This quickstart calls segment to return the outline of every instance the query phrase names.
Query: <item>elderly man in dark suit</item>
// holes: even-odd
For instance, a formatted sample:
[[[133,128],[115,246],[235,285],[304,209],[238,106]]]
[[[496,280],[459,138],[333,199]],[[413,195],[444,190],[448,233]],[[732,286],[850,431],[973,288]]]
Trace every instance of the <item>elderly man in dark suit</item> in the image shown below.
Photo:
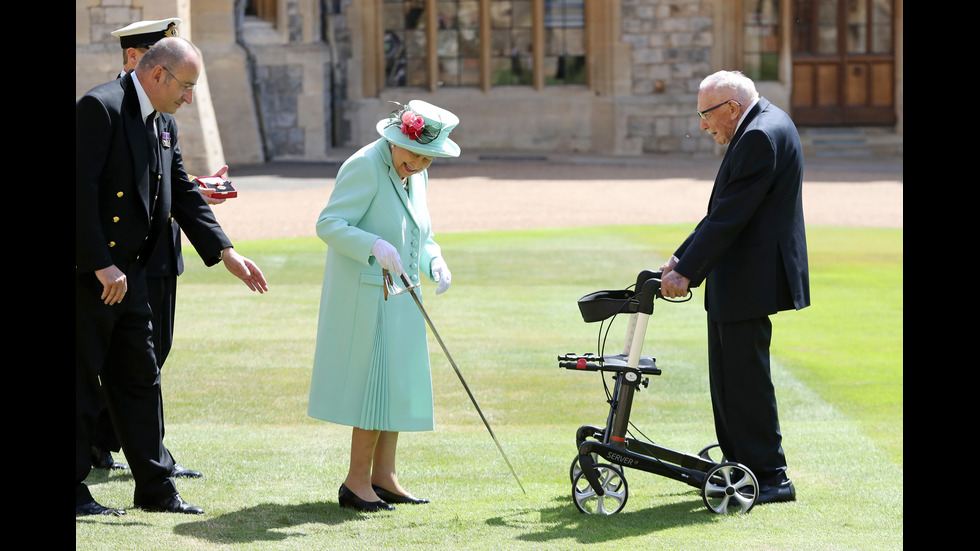
[[[706,215],[663,268],[662,294],[669,298],[685,296],[689,288],[705,282],[704,301],[708,317],[708,353],[710,385],[716,432],[722,450],[728,460],[744,464],[757,476],[760,487],[757,503],[796,500],[795,488],[787,475],[769,359],[772,328],[769,316],[779,311],[804,308],[810,304],[807,252],[802,205],[803,156],[798,131],[789,116],[758,94],[752,81],[740,73],[723,71],[707,77],[700,85],[697,104],[702,128],[720,144],[728,146],[713,186]]]
[[[173,461],[162,442],[162,412],[159,389],[160,379],[153,348],[150,310],[144,268],[151,253],[173,215],[207,265],[221,263],[253,291],[266,292],[267,282],[255,263],[235,252],[204,199],[184,171],[173,114],[183,103],[190,103],[202,66],[200,54],[192,44],[180,38],[164,38],[153,47],[129,75],[90,90],[76,104],[76,515],[119,514],[123,511],[105,507],[94,500],[84,482],[92,465],[89,447],[99,408],[100,385],[135,480],[134,504],[144,510],[200,514],[204,510],[183,501],[173,482]]]

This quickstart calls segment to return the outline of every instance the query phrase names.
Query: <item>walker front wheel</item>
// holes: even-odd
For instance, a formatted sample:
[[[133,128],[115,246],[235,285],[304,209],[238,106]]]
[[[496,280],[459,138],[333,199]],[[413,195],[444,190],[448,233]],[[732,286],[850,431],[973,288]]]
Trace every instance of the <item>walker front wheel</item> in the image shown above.
[[[728,462],[720,464],[709,470],[702,486],[702,498],[709,510],[717,514],[726,514],[730,512],[738,512],[747,513],[755,504],[759,494],[759,488],[754,474],[746,467],[737,463]]]
[[[572,487],[572,496],[576,506],[582,513],[589,514],[612,515],[622,510],[628,498],[628,484],[620,469],[612,465],[604,464],[597,464],[593,468],[596,472],[604,495],[599,496],[589,482],[584,472],[580,470],[573,480]]]
[[[574,484],[576,476],[582,471],[581,467],[578,454],[576,454],[570,466],[569,475],[570,473],[570,481]],[[593,465],[598,463],[598,454],[592,452],[590,455],[593,461]]]

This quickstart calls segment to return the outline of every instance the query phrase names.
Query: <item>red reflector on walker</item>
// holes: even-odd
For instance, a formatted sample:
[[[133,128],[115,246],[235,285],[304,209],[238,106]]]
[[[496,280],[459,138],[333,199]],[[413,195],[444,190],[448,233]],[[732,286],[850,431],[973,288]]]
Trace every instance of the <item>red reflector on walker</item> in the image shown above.
[[[585,359],[586,358],[579,358],[577,361],[576,368],[579,369],[586,369],[587,367],[587,363]]]

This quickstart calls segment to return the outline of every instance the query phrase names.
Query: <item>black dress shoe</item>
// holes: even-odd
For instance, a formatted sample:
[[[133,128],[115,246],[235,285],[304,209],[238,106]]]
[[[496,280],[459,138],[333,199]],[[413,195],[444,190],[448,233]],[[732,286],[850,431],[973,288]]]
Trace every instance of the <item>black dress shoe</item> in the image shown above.
[[[791,502],[796,500],[796,494],[794,484],[787,479],[779,483],[768,485],[763,485],[760,489],[756,504],[787,502]]]
[[[101,515],[121,516],[126,514],[126,510],[105,507],[93,500],[82,505],[76,505],[76,516]]]
[[[93,445],[90,450],[92,465],[93,468],[115,470],[128,470],[128,466],[125,464],[114,460],[110,452],[101,449]]]
[[[341,508],[349,508],[364,512],[375,512],[385,510],[394,510],[394,506],[391,505],[382,500],[371,502],[366,501],[360,498],[350,490],[343,484],[340,487],[338,497]]]
[[[372,485],[373,489],[380,498],[386,502],[400,504],[424,504],[429,503],[429,500],[417,498],[406,495],[399,495],[378,486]]]
[[[164,512],[188,514],[204,514],[204,509],[190,504],[184,501],[178,494],[174,495],[157,502],[145,502],[141,501],[134,503],[137,507],[148,512]]]
[[[200,478],[203,476],[201,472],[194,470],[188,469],[176,463],[175,462],[172,477],[193,478]]]

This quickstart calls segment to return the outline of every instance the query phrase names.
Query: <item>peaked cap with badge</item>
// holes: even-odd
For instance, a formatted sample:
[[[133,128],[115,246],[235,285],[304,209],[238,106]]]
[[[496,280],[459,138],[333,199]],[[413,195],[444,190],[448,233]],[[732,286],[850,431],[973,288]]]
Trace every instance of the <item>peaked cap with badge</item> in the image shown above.
[[[148,48],[161,39],[167,37],[178,37],[178,27],[183,21],[179,18],[169,18],[161,20],[138,21],[109,33],[120,39],[120,45],[122,49],[133,48]]]

